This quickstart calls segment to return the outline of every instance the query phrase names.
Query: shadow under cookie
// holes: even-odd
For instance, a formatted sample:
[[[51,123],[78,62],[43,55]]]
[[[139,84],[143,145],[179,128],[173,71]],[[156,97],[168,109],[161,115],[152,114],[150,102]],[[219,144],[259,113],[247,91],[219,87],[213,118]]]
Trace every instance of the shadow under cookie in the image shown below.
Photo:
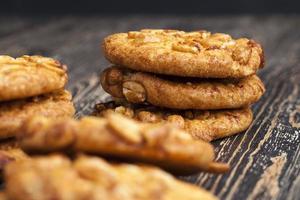
[[[104,90],[114,97],[120,98],[124,98],[128,101],[134,103],[141,103],[148,102],[153,105],[163,107],[177,109],[197,109],[204,110],[227,109],[246,107],[259,100],[265,90],[264,86],[258,76],[254,75],[241,79],[200,79],[186,78],[159,76],[152,74],[132,71],[116,67],[110,67],[102,72],[101,77],[101,84]]]
[[[20,126],[24,120],[32,116],[37,115],[53,118],[70,117],[74,115],[75,109],[71,100],[72,98],[71,94],[65,90],[60,90],[55,92],[47,94],[20,100],[16,100],[7,102],[0,102],[0,139],[14,137],[19,130]]]

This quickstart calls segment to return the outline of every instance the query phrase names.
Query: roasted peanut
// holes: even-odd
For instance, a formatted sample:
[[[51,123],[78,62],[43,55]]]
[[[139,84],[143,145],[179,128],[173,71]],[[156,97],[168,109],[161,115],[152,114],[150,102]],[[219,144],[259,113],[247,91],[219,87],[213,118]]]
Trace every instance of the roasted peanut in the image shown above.
[[[146,111],[142,111],[138,113],[137,116],[138,120],[142,121],[143,122],[148,122],[153,123],[161,121],[163,119],[161,119],[156,115],[153,113]]]
[[[126,99],[130,102],[137,103],[144,102],[146,99],[146,91],[142,84],[132,81],[127,81],[123,83],[123,93]]]
[[[122,71],[116,68],[110,68],[106,73],[106,78],[107,82],[109,85],[113,85],[120,84],[122,82],[123,78],[123,76]]]
[[[183,130],[184,126],[185,122],[184,123],[184,118],[182,116],[178,115],[169,115],[167,118],[168,123],[172,123],[170,124],[177,126],[175,127],[182,128]]]
[[[122,116],[118,114],[113,114],[115,115],[107,115],[108,123],[109,127],[114,130],[115,133],[119,136],[124,139],[128,142],[133,143],[138,143],[142,141],[142,138],[140,134],[139,135],[140,127],[140,126],[133,122],[133,121],[123,117]]]
[[[176,43],[172,45],[172,49],[175,51],[183,52],[192,53],[196,54],[197,53],[200,51],[200,46],[196,44],[190,44],[183,42],[178,42],[180,43]]]

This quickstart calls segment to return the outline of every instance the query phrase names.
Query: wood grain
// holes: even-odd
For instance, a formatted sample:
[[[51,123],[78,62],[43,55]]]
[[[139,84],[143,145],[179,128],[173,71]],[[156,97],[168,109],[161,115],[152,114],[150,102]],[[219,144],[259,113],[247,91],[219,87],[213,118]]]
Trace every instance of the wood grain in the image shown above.
[[[191,30],[207,29],[214,32],[225,32],[237,37],[244,36],[254,38],[262,43],[266,51],[266,67],[258,73],[266,85],[267,91],[261,100],[252,107],[254,112],[255,120],[249,129],[244,133],[214,142],[217,154],[217,160],[230,163],[232,168],[229,173],[222,175],[217,175],[202,173],[192,176],[179,178],[209,189],[221,199],[231,200],[236,199],[263,199],[292,200],[300,198],[300,95],[300,16],[211,16],[207,17],[193,16],[182,17],[174,16],[134,16],[72,16],[44,17],[38,19],[0,16],[0,54],[8,54],[14,56],[26,54],[40,54],[57,58],[69,66],[70,81],[68,87],[73,93],[78,117],[91,113],[95,103],[106,100],[110,97],[100,88],[98,78],[99,72],[109,65],[103,56],[100,46],[102,39],[108,34],[144,28],[167,28]]]

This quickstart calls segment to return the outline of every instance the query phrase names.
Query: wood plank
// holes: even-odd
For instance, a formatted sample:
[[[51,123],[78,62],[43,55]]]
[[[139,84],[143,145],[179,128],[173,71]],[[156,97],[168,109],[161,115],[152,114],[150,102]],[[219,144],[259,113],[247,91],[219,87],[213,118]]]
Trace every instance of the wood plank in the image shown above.
[[[202,173],[192,176],[180,178],[206,188],[210,190],[222,199],[276,199],[280,200],[287,199],[299,199],[300,151],[300,90],[300,31],[295,30],[300,27],[300,16],[211,16],[205,17],[201,16],[151,16],[133,15],[131,16],[90,16],[86,17],[74,16],[63,16],[50,18],[41,18],[38,22],[22,20],[8,29],[0,29],[0,45],[7,48],[0,49],[0,54],[17,55],[39,53],[57,58],[68,65],[70,78],[69,88],[73,93],[78,117],[91,113],[96,102],[108,100],[109,96],[101,89],[98,78],[99,72],[110,65],[104,58],[99,45],[106,35],[116,32],[121,32],[143,28],[168,28],[190,30],[206,29],[216,32],[225,32],[237,37],[245,36],[254,38],[265,46],[267,62],[266,67],[258,73],[266,85],[267,91],[261,100],[252,107],[255,115],[255,120],[249,129],[244,133],[214,142],[217,154],[217,160],[228,162],[232,165],[231,171],[223,175],[217,175]],[[5,25],[5,19],[0,17],[0,26]]]

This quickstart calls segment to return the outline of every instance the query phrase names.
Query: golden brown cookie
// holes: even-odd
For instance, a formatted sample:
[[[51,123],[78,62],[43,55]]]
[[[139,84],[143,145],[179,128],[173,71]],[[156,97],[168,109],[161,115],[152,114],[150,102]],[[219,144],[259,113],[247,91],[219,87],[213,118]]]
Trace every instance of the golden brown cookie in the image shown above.
[[[66,71],[66,66],[55,60],[51,58],[44,57],[38,56],[29,56],[25,55],[16,59],[8,56],[0,56],[0,101],[4,101],[8,100],[24,98],[38,95],[54,91],[54,90],[63,89],[68,79]]]
[[[19,135],[21,147],[26,151],[35,153],[59,151],[65,150],[89,153],[134,162],[143,162],[157,165],[178,174],[187,174],[194,173],[200,170],[215,172],[224,172],[228,170],[228,166],[224,164],[222,165],[214,162],[214,151],[212,145],[206,142],[199,140],[195,140],[187,133],[175,127],[168,124],[150,124],[138,122],[115,113],[110,113],[105,118],[91,117],[84,117],[80,120],[70,119],[54,120],[38,117],[30,119],[25,122]]]
[[[114,97],[120,98],[124,98],[128,101],[134,103],[139,103],[148,102],[153,105],[162,107],[178,109],[199,109],[203,110],[224,109],[228,109],[246,107],[255,102],[262,96],[265,90],[264,85],[258,77],[254,75],[241,79],[196,79],[188,78],[184,79],[176,77],[159,76],[152,74],[140,72],[135,72],[126,70],[116,67],[110,67],[102,72],[101,77],[101,84],[104,90]]]
[[[177,180],[171,175],[155,167],[142,165],[118,164],[111,164],[100,158],[92,157],[82,156],[73,161],[58,155],[51,155],[46,157],[36,157],[29,162],[25,161],[16,164],[12,163],[5,169],[5,177],[6,185],[4,193],[9,200],[48,200],[52,199],[63,200],[155,200],[161,199],[166,200],[214,200],[218,199],[214,195],[203,189],[187,183]]]
[[[196,139],[201,139],[206,141],[210,141],[221,138],[233,135],[247,129],[252,121],[253,117],[250,107],[232,110],[205,111],[195,110],[174,110],[161,108],[149,105],[133,104],[122,101],[113,101],[105,103],[100,103],[95,105],[95,110],[93,115],[104,117],[106,113],[114,112],[122,114],[127,117],[135,119],[139,121],[150,123],[169,123],[183,129],[192,135]]]
[[[29,159],[29,157],[24,151],[19,148],[19,146],[18,142],[14,139],[7,139],[0,142],[0,178],[2,178],[2,174],[5,167],[8,163],[14,162],[18,162],[27,159],[25,160]]]
[[[103,48],[107,59],[114,64],[139,71],[151,72],[155,73],[180,76],[208,78],[226,78],[231,77],[238,78],[248,76],[256,73],[256,71],[264,65],[264,56],[262,47],[254,41],[246,38],[232,39],[230,35],[219,33],[212,34],[209,32],[203,31],[187,32],[175,30],[149,30],[133,31],[126,33],[119,33],[108,36],[104,41]]]
[[[47,117],[57,118],[74,116],[73,115],[75,111],[73,104],[71,100],[72,98],[71,94],[67,91],[61,90],[55,92],[47,94],[29,98],[21,100],[16,100],[8,102],[0,102],[0,139],[16,136],[15,135],[23,121],[27,118],[34,115],[39,115]]]
[[[20,161],[29,159],[29,156],[23,151],[19,148],[15,148],[11,149],[5,150],[0,150],[0,177],[2,177],[2,173],[6,165],[12,162],[20,162]]]

